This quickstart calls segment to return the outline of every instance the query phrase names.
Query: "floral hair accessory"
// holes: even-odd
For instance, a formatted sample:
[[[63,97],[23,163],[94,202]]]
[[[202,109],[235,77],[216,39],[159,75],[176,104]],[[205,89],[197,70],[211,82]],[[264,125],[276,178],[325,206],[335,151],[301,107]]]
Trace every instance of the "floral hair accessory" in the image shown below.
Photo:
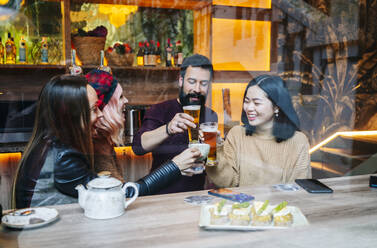
[[[87,73],[86,76],[85,76],[89,83],[95,90],[97,94],[98,98],[98,102],[97,103],[100,110],[103,110],[104,106],[108,103],[112,96],[115,90],[118,83],[116,79],[113,76],[113,75],[107,72],[101,70],[95,69]]]

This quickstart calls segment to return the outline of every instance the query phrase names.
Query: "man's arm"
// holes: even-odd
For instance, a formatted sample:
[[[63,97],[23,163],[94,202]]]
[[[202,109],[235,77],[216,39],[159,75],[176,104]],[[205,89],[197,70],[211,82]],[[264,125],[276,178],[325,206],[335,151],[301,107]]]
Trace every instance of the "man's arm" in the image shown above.
[[[145,152],[149,152],[154,150],[157,147],[165,140],[170,136],[176,134],[185,132],[189,128],[187,127],[195,128],[195,124],[193,123],[194,119],[190,115],[183,113],[177,113],[174,117],[170,122],[155,129],[150,131],[144,132],[141,136],[141,145]],[[206,107],[206,112],[208,115],[206,121],[213,121],[218,122],[217,113]]]
[[[166,139],[169,137],[169,136],[166,131],[166,124],[158,128],[151,131],[144,132],[141,136],[141,145],[144,151],[149,152],[153,150],[154,149]]]
[[[190,127],[195,128],[195,124],[193,123],[194,119],[190,115],[183,113],[177,113],[172,120],[168,123],[153,130],[145,132],[141,135],[141,145],[144,150],[149,152],[156,148],[159,145],[170,136],[175,134],[182,133]]]
[[[144,118],[143,123],[141,127],[136,134],[133,139],[132,148],[135,154],[139,155],[143,155],[147,153],[152,151],[157,147],[171,135],[182,132],[186,130],[188,125],[195,126],[192,122],[193,118],[187,114],[181,113],[177,113],[167,124],[162,116],[162,112],[157,109],[163,106],[155,106],[146,111]]]

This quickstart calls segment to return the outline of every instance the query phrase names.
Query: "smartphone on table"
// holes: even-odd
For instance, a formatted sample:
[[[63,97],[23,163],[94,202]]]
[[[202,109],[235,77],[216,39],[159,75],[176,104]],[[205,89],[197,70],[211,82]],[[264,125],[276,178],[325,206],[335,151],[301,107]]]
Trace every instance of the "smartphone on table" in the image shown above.
[[[331,188],[322,183],[316,179],[296,179],[295,182],[309,193],[332,193],[333,191]]]

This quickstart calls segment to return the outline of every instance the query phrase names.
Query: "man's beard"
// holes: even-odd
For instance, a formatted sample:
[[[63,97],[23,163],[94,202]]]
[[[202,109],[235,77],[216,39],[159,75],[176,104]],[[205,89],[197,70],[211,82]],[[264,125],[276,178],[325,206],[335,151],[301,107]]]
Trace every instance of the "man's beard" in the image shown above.
[[[183,90],[183,87],[181,87],[179,94],[179,99],[182,106],[195,105],[199,105],[204,106],[206,101],[206,96],[203,95],[199,93],[200,94],[193,93],[185,94]],[[199,100],[192,100],[189,98],[196,98]]]

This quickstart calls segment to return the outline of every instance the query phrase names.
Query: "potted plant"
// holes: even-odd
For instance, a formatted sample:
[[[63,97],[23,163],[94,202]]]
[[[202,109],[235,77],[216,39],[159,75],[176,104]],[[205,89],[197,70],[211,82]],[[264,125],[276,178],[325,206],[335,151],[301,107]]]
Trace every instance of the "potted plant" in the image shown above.
[[[73,45],[77,52],[78,57],[84,65],[96,65],[100,64],[100,51],[104,49],[106,40],[107,32],[107,28],[103,26],[99,26],[92,30],[87,32],[81,29],[78,30],[78,31],[72,38]]]
[[[123,43],[117,42],[111,47],[107,47],[109,48],[105,51],[106,57],[109,63],[109,65],[121,66],[125,65],[128,66],[132,66],[132,65],[134,61],[134,55],[133,50],[129,44],[127,43]]]

